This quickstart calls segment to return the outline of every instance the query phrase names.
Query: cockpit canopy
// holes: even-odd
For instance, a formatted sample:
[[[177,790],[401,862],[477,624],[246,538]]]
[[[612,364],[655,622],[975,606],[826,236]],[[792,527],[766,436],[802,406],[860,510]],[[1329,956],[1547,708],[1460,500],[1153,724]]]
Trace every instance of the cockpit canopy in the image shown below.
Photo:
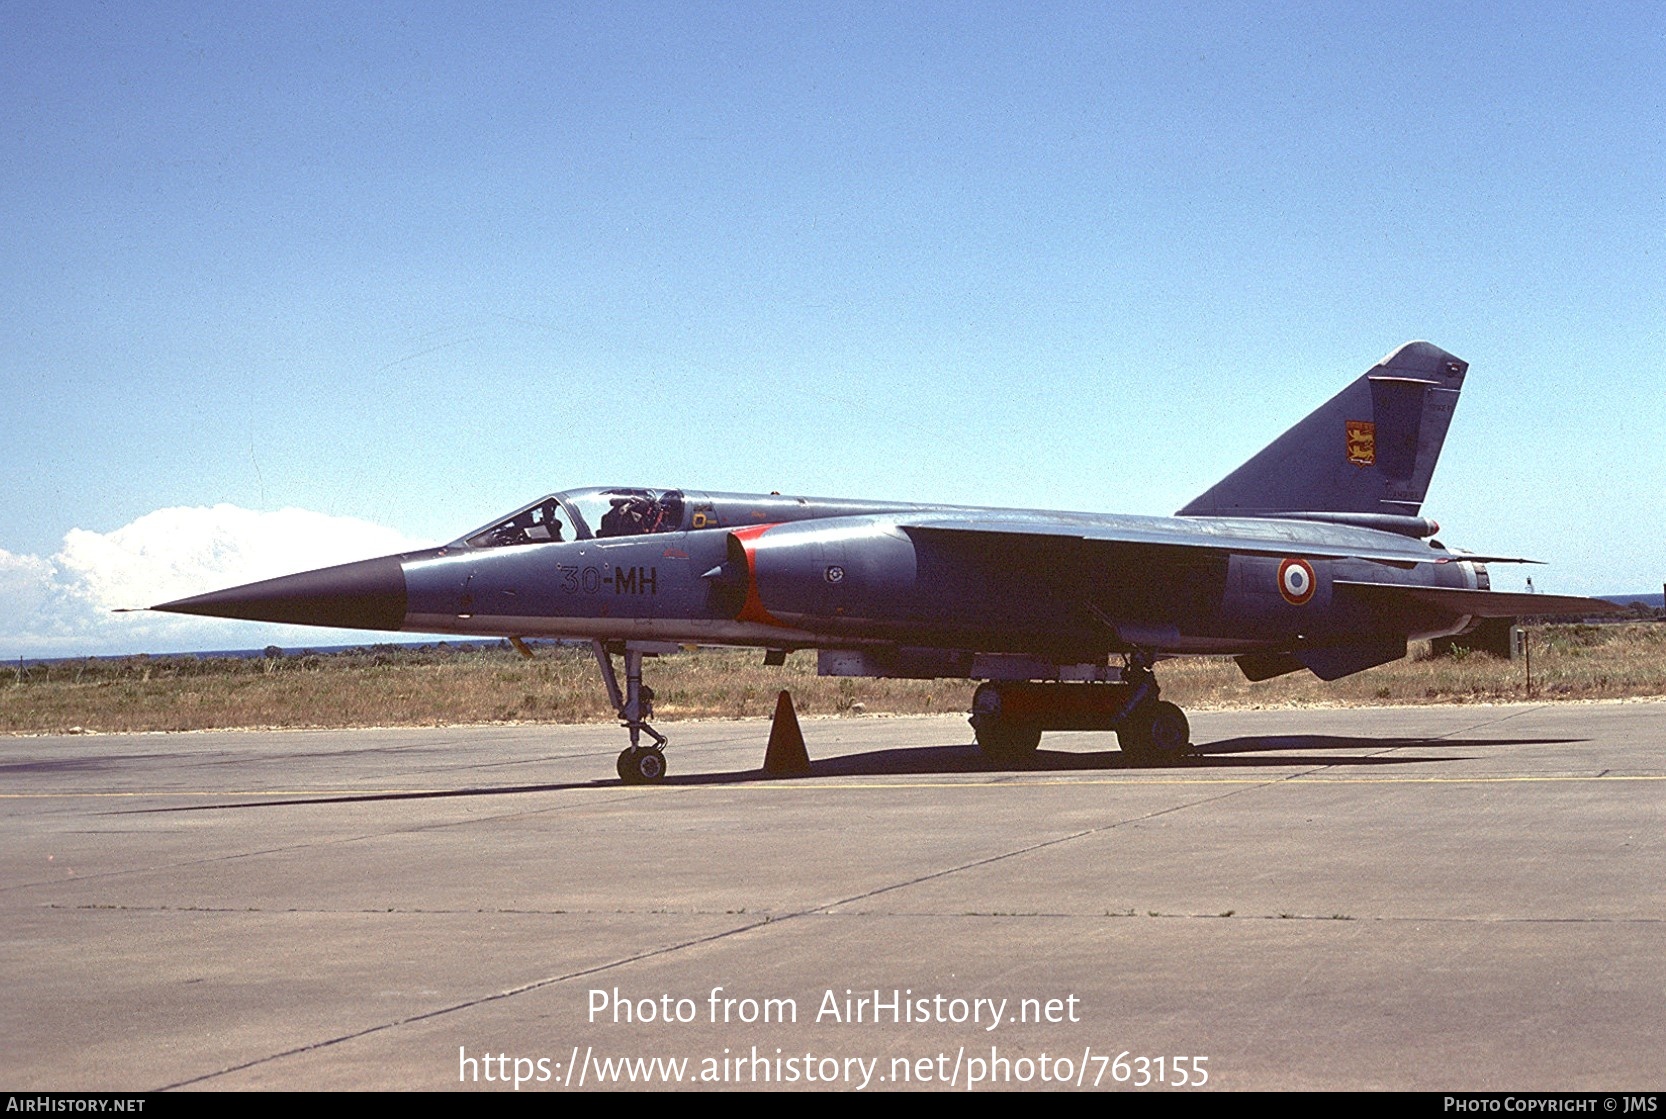
[[[678,531],[688,528],[688,508],[682,491],[635,488],[592,488],[549,495],[465,537],[464,542],[475,548],[499,547],[580,539],[619,537]]]

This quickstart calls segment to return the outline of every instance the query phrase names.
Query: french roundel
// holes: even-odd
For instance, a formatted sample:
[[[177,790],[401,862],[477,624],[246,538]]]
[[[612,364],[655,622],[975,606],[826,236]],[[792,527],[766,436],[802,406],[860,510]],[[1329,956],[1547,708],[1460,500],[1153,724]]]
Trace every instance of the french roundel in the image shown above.
[[[1278,582],[1279,590],[1284,599],[1293,605],[1303,605],[1311,599],[1315,591],[1316,581],[1313,569],[1305,560],[1290,558],[1282,561],[1278,570]]]

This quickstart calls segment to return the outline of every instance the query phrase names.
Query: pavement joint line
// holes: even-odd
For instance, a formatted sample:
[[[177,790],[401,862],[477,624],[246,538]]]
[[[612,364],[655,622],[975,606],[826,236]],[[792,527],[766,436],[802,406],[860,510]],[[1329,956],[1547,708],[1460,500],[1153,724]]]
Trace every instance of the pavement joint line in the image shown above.
[[[1232,796],[1240,789],[1201,801],[1178,805],[1036,843],[870,890],[845,898],[777,917],[767,917],[732,929],[562,975],[529,982],[518,987],[301,1046],[162,1087],[159,1091],[181,1088],[286,1057],[316,1050],[382,1031],[444,1015],[648,959],[731,938],[767,926],[774,926],[799,918],[828,915],[831,909],[910,886],[1050,847],[1129,824],[1176,812],[1193,805]]]
[[[209,858],[185,860],[180,862],[124,868],[88,874],[76,874],[68,878],[53,878],[0,885],[0,893],[18,890],[73,883],[78,885],[135,874],[152,873],[157,871],[209,865],[266,855],[281,854],[308,849],[319,844],[308,842],[234,853]]]
[[[962,912],[921,910],[806,910],[777,917],[764,917],[760,923],[714,936],[725,936],[765,925],[777,925],[796,917],[834,919],[856,917],[891,917],[911,919],[984,920],[1097,921],[1109,920],[1294,921],[1374,924],[1531,925],[1666,925],[1666,916],[1457,916],[1433,914],[1367,915],[1282,912],[1249,913],[1096,911],[1092,912],[1035,911]],[[423,908],[407,907],[356,909],[87,904],[66,905],[51,903],[38,907],[45,911],[83,912],[246,914],[260,916],[471,916],[586,917],[639,915],[693,918],[742,916],[734,911],[600,908],[539,909]],[[593,969],[600,970],[646,957],[635,957]]]
[[[1666,781],[1666,774],[1617,775],[1606,772],[1594,775],[1467,777],[1327,777],[1323,768],[1276,779],[1220,778],[1183,778],[1061,779],[1024,782],[1008,777],[990,781],[875,783],[832,782],[815,786],[819,789],[879,790],[884,789],[948,789],[1039,788],[1088,785],[1237,786],[1236,791],[1293,784],[1324,783],[1343,785],[1569,783]],[[199,865],[297,851],[320,845],[362,841],[397,834],[427,831],[482,823],[481,819],[469,818],[383,832],[369,833],[170,864],[166,868]],[[93,798],[117,796],[326,796],[330,793],[285,791],[281,792],[111,793],[57,794],[45,793],[0,794],[0,799],[71,797]],[[733,785],[688,787],[699,788],[770,791],[802,787],[798,782],[763,783],[746,782]],[[76,877],[76,882],[91,882],[110,877],[158,870],[164,867],[142,867]],[[55,879],[0,885],[0,893],[61,882]],[[550,809],[537,809],[491,817],[490,821],[543,814]],[[948,873],[1008,857],[1004,855],[938,873]],[[1208,798],[1163,810],[1169,812],[1221,798]],[[1138,817],[1104,827],[1108,828],[1151,817]],[[619,788],[603,784],[596,789],[619,792]],[[834,904],[847,904],[868,895],[859,895]],[[1070,838],[1089,835],[1103,828],[1086,831]],[[899,883],[885,889],[911,884]]]
[[[840,901],[830,903],[807,912],[818,913],[893,891],[968,870],[991,865],[1008,859],[1061,845],[1129,825],[1136,824],[1234,796],[1247,790],[1236,788],[1218,795],[1167,807],[1019,847],[1012,850],[943,869],[908,880],[879,887]],[[1276,783],[1265,779],[1256,784],[1264,786]]]
[[[557,808],[544,807],[405,827],[392,827],[385,830],[329,837],[275,847],[227,854],[204,859],[192,859],[174,863],[126,868],[76,876],[71,879],[48,879],[0,885],[0,893],[73,881],[78,884],[178,868],[208,865],[270,855],[278,855],[320,847],[375,840],[395,835],[409,835],[455,827],[491,823],[554,812]]]
[[[1131,913],[1124,911],[1071,913],[1029,912],[952,913],[907,910],[848,910],[819,915],[829,919],[849,917],[875,918],[999,920],[1096,921],[1114,920],[1254,921],[1318,922],[1361,925],[1438,924],[1485,926],[1498,925],[1592,925],[1645,926],[1666,925],[1666,917],[1632,916],[1590,917],[1396,915],[1372,914],[1363,916],[1317,913],[1235,913],[1229,917],[1216,913],[1171,913],[1155,912]]]
[[[284,1058],[314,1051],[388,1030],[472,1008],[619,967],[717,941],[773,922],[768,917],[740,927],[669,945],[571,972],[531,981],[522,985],[398,1019],[381,1023],[257,1058],[160,1087],[155,1091],[167,1091],[187,1087]]]

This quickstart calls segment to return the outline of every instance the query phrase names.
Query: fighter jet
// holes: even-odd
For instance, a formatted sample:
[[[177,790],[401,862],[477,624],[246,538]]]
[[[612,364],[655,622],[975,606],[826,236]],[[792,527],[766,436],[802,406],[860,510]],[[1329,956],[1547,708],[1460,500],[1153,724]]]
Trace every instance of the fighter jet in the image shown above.
[[[1443,544],[1421,508],[1466,375],[1467,363],[1424,341],[1401,346],[1171,518],[629,487],[576,489],[551,494],[442,546],[296,574],[160,604],[152,610],[305,625],[484,636],[588,640],[629,742],[616,768],[627,783],[654,782],[664,777],[666,738],[651,726],[652,689],[643,683],[643,660],[690,645],[757,647],[776,665],[792,650],[815,649],[820,675],[979,679],[970,717],[979,747],[1001,760],[1023,757],[1051,730],[1115,730],[1123,751],[1142,764],[1174,762],[1190,749],[1189,721],[1179,707],[1161,699],[1153,669],[1161,658],[1190,654],[1230,655],[1250,680],[1306,669],[1328,682],[1403,657],[1409,640],[1461,634],[1488,617],[1608,613],[1610,604],[1586,598],[1492,592],[1486,564],[1533,561],[1468,553]]]

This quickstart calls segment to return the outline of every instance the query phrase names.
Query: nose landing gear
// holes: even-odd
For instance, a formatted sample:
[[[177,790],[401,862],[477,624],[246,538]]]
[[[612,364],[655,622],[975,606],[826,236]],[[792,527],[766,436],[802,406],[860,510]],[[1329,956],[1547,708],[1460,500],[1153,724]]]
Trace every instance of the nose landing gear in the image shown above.
[[[621,691],[612,660],[612,650],[601,640],[593,640],[592,645],[612,702],[623,725],[628,729],[631,743],[617,758],[616,770],[621,780],[628,784],[657,783],[665,777],[667,767],[664,751],[669,741],[646,721],[652,714],[653,689],[644,684],[642,678],[642,659],[644,655],[655,655],[660,649],[627,642],[623,650],[626,674],[625,688]],[[654,741],[650,746],[641,746],[640,739],[644,732]]]

